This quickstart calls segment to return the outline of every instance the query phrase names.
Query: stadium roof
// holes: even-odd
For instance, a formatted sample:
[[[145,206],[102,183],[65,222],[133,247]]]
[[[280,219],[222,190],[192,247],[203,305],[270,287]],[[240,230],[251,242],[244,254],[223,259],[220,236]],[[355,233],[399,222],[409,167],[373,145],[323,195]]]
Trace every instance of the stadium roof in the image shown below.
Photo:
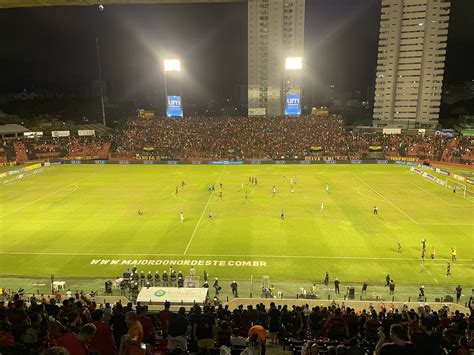
[[[249,0],[101,0],[103,1],[97,0],[0,0],[0,8],[30,7],[51,6],[61,6],[65,5],[82,6],[86,6],[102,4],[104,5],[119,4],[147,4],[170,3],[212,3],[235,2],[246,2]]]
[[[0,125],[0,135],[7,134],[14,134],[18,133],[29,132],[30,130],[20,125],[16,124],[7,124],[3,125]]]

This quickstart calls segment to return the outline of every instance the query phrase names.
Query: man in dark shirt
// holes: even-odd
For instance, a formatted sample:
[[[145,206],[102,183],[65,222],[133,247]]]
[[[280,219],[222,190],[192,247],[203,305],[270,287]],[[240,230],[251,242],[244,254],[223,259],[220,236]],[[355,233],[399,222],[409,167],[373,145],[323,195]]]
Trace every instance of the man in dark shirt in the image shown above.
[[[168,336],[168,330],[169,320],[172,316],[172,312],[170,311],[171,303],[167,301],[164,303],[165,309],[159,312],[159,318],[164,337]]]
[[[420,319],[421,331],[410,334],[410,341],[414,344],[415,348],[415,354],[418,355],[438,355],[442,354],[442,339],[441,334],[432,330],[435,328],[435,324],[433,318],[429,317],[423,317]]]
[[[456,288],[456,302],[459,302],[459,300],[462,294],[462,289],[460,285],[459,284]]]
[[[169,320],[168,335],[169,333],[167,347],[170,352],[174,351],[175,349],[179,347],[183,353],[187,351],[187,342],[186,335],[188,326],[188,322],[185,316],[185,307],[180,307],[178,314],[173,314]]]
[[[334,282],[335,290],[335,294],[339,294],[340,292],[339,288],[340,282],[337,277],[336,279],[335,277]]]
[[[407,336],[401,325],[397,324],[393,324],[390,328],[390,338],[391,342],[385,342],[385,335],[381,327],[379,330],[379,340],[376,346],[374,354],[377,355],[415,355],[415,349],[413,344],[405,340]]]
[[[200,315],[195,326],[194,332],[196,336],[197,340],[198,349],[202,352],[209,352],[214,346],[215,322],[215,321],[211,315],[209,306],[204,306],[204,313]]]

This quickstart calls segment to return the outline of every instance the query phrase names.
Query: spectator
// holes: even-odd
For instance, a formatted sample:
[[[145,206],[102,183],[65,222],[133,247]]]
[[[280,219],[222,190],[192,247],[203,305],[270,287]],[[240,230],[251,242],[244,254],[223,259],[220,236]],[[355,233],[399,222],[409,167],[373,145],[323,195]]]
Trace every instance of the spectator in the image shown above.
[[[124,336],[127,332],[127,325],[125,321],[125,316],[123,312],[123,307],[121,303],[117,303],[114,308],[112,316],[110,320],[110,324],[112,328],[114,340],[117,347],[119,347],[121,343],[122,336]]]
[[[186,335],[188,331],[188,322],[185,315],[185,307],[180,307],[177,314],[173,314],[169,320],[168,336],[167,345],[168,350],[171,352],[178,348],[183,352],[187,352],[187,340]]]
[[[411,343],[406,340],[407,334],[399,324],[393,324],[390,328],[390,338],[391,342],[384,343],[386,339],[381,327],[378,332],[379,340],[376,346],[374,354],[377,355],[415,355],[415,349],[412,343]]]
[[[141,324],[138,320],[137,314],[133,311],[128,311],[125,316],[125,320],[128,328],[127,334],[123,337],[120,349],[120,354],[135,355],[144,355],[146,351],[145,347],[143,343],[143,328]]]
[[[172,315],[172,312],[170,311],[171,303],[167,301],[166,301],[164,305],[164,310],[160,311],[158,317],[159,315],[159,319],[163,335],[166,338],[168,334],[168,329],[169,321]]]
[[[240,331],[239,328],[234,328],[231,335],[230,340],[232,347],[242,347],[246,345],[246,338],[245,338],[240,335]]]
[[[56,342],[56,345],[64,348],[68,351],[70,355],[87,355],[89,352],[89,345],[96,331],[96,327],[92,324],[85,324],[80,330],[78,334],[72,332],[68,332]]]
[[[196,321],[194,332],[196,336],[198,348],[201,353],[205,353],[210,354],[210,350],[214,347],[214,341],[216,330],[216,326],[215,321],[210,312],[210,307],[206,305],[204,308],[204,313],[200,314]]]
[[[97,309],[91,314],[93,324],[96,328],[96,331],[91,341],[90,348],[97,352],[97,355],[109,355],[114,354],[117,350],[112,331],[109,324],[104,321],[104,313],[101,309]]]
[[[153,322],[147,315],[147,307],[145,306],[138,306],[136,307],[138,319],[142,325],[143,329],[144,342],[151,345],[154,345],[155,343],[156,332],[154,327]]]

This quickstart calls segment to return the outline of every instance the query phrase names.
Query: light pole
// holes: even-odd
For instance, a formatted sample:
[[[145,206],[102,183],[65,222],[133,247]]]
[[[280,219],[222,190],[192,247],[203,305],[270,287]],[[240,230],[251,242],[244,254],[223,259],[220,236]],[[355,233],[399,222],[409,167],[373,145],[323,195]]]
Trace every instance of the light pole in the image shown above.
[[[101,66],[100,51],[99,40],[97,28],[97,23],[96,24],[95,30],[96,44],[97,62],[99,78],[99,89],[101,102],[102,116],[102,122],[104,126],[106,126],[105,111],[104,99],[103,95],[102,78]],[[99,14],[97,18],[99,18],[104,9],[103,5],[99,5],[98,10],[99,10]],[[96,21],[98,22],[99,20]]]
[[[301,115],[301,89],[302,57],[287,57],[285,60],[284,90],[285,104],[285,115]]]
[[[175,72],[179,74],[181,71],[181,61],[178,59],[165,59],[164,62],[164,82],[165,88],[166,110],[167,117],[172,116],[168,114],[169,105],[168,88],[168,73]],[[180,81],[179,86],[180,104],[182,108],[182,90],[181,83]],[[179,80],[181,80],[181,75],[179,75]],[[174,94],[176,93],[171,93]]]

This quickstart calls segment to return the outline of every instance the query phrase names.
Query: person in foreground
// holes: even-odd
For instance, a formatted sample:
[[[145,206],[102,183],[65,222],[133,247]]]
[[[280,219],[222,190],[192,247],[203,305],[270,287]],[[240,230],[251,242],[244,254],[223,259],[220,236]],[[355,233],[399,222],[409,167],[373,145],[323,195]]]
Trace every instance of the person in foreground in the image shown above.
[[[385,335],[381,326],[378,333],[379,339],[374,352],[375,355],[415,355],[415,349],[413,344],[407,340],[407,336],[406,332],[401,325],[397,324],[393,324],[390,328],[390,338],[391,342],[386,342]]]
[[[143,339],[143,328],[141,324],[138,320],[137,314],[133,311],[128,311],[125,316],[125,320],[128,327],[128,334],[124,335],[120,349],[120,354],[133,355],[145,355],[145,349],[142,345]]]

